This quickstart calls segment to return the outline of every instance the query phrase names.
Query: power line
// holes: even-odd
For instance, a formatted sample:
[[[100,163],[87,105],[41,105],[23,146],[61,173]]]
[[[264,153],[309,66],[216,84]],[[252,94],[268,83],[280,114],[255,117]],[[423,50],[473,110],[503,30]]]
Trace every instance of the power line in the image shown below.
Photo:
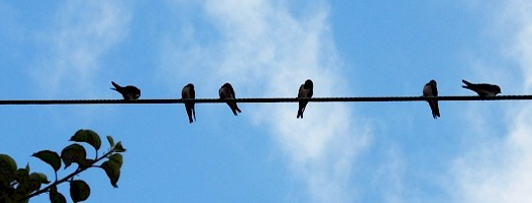
[[[76,99],[54,100],[0,100],[0,105],[75,105],[98,104],[166,104],[183,103],[186,101],[193,101],[196,103],[224,103],[230,101],[235,101],[239,103],[284,103],[304,101],[306,100],[310,102],[400,102],[423,101],[430,99],[435,99],[441,101],[484,101],[507,100],[532,100],[532,95],[505,95],[501,96],[484,97],[474,96],[445,96],[433,97],[411,96],[397,96],[375,97],[325,97],[305,98],[299,99],[294,97],[292,98],[253,98],[221,99],[209,98],[189,100],[175,99],[141,99],[134,101],[127,101],[120,99]]]

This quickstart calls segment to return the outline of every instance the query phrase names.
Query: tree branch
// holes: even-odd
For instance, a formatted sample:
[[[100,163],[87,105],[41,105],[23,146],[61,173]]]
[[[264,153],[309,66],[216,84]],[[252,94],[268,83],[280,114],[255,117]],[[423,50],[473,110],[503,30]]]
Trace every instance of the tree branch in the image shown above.
[[[55,182],[42,189],[39,190],[27,196],[26,196],[19,200],[17,201],[22,201],[27,200],[38,195],[48,192],[51,187],[56,186],[62,183],[67,181],[71,178],[79,174],[92,166],[96,163],[100,161],[105,158],[112,153],[115,152],[115,148],[113,147],[111,150],[104,154],[100,157],[94,160],[94,161],[90,166],[82,168],[78,165],[78,169],[72,173],[58,181],[57,182],[57,178]],[[57,177],[57,173],[56,176]]]

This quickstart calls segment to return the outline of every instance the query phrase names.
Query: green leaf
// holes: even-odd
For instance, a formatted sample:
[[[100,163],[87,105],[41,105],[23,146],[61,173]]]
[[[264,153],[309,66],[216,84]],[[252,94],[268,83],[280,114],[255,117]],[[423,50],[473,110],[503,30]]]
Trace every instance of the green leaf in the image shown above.
[[[87,200],[90,194],[90,188],[88,184],[82,180],[74,180],[70,182],[70,195],[73,201],[74,202],[78,202]]]
[[[40,159],[51,166],[56,172],[60,169],[61,165],[61,160],[59,156],[56,152],[49,150],[43,150],[33,154],[32,156],[36,157]]]
[[[15,173],[15,180],[16,180],[20,183],[25,182],[29,180],[29,170],[28,170],[25,168],[19,168]]]
[[[120,167],[116,162],[112,161],[108,160],[110,161],[105,161],[101,166],[102,170],[103,168],[109,178],[112,186],[116,188],[118,187],[117,184],[120,174]]]
[[[103,168],[109,178],[111,183],[113,187],[118,188],[117,184],[120,174],[120,170],[123,163],[123,157],[120,153],[115,153],[110,156],[108,161],[104,162],[101,167]]]
[[[32,176],[34,176],[35,179],[39,181],[41,182],[39,183],[49,184],[50,182],[47,178],[46,174],[38,172],[33,172],[35,173],[30,174],[30,180],[32,180]]]
[[[60,193],[57,191],[57,187],[56,186],[52,186],[50,189],[49,194],[50,202],[53,203],[65,203],[67,202],[65,197]]]
[[[91,130],[87,130],[81,129],[82,130],[78,130],[71,138],[70,141],[83,142],[90,144],[92,146],[98,151],[101,146],[101,141],[99,135],[95,132]]]
[[[18,184],[15,192],[13,197],[18,200],[40,189],[42,183],[48,184],[51,181],[48,181],[46,175],[42,173],[34,173],[36,172],[29,174],[29,176],[23,181],[17,182],[20,184]],[[26,169],[18,169],[19,175],[23,176],[26,171]]]
[[[61,153],[61,160],[62,158],[64,165],[65,163],[65,169],[70,166],[73,162],[76,163],[80,166],[84,164],[86,157],[86,152],[83,146],[82,146],[78,144],[71,144],[63,149]]]
[[[57,187],[57,185],[52,185],[49,190],[49,192],[58,192]]]
[[[80,168],[87,168],[91,166],[93,166],[91,165],[95,162],[94,161],[93,159],[86,159],[83,161],[81,161],[77,164],[79,164]]]
[[[120,141],[117,143],[116,144],[114,148],[115,152],[124,152],[127,150],[125,149],[124,149]]]
[[[116,163],[119,166],[117,167],[121,167],[123,162],[123,156],[121,154],[117,153],[113,154],[109,157],[109,161]]]
[[[44,174],[36,173],[34,172],[29,175],[28,181],[24,182],[21,183],[17,189],[17,193],[21,194],[25,194],[25,195],[29,194],[34,191],[38,190],[41,186],[42,183],[49,182]]]
[[[107,139],[109,143],[111,148],[113,148],[115,145],[114,139],[109,135],[108,134]]]
[[[0,171],[6,172],[10,174],[13,174],[17,169],[17,165],[14,159],[13,159],[8,155],[4,154],[0,154]]]

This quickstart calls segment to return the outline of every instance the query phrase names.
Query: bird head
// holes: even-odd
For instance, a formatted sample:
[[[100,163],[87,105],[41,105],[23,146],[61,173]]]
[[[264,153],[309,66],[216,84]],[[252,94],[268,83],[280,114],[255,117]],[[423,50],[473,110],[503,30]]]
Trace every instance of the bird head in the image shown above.
[[[497,94],[502,93],[501,88],[498,86],[496,86],[496,89],[495,94]]]
[[[194,90],[194,85],[191,83],[187,84],[186,87],[188,87],[192,90]]]
[[[309,79],[307,79],[304,84],[304,88],[307,89],[313,88],[313,82]]]

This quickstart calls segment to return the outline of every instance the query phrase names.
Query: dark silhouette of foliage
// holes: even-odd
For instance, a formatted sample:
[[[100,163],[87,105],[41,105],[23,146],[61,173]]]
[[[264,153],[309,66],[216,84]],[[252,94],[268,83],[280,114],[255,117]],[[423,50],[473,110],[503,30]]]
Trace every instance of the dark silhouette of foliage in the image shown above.
[[[30,172],[30,168],[28,164],[23,168],[18,168],[16,162],[8,155],[4,154],[0,154],[0,203],[7,202],[28,202],[30,198],[48,192],[51,203],[62,203],[66,202],[65,196],[57,190],[57,185],[67,182],[70,182],[70,196],[73,202],[80,202],[88,199],[91,191],[89,185],[84,181],[80,179],[74,179],[74,177],[89,168],[100,168],[104,170],[110,180],[111,185],[116,188],[123,160],[122,154],[125,150],[120,142],[115,143],[111,136],[106,136],[110,146],[109,150],[99,157],[98,152],[101,146],[101,140],[99,135],[95,131],[80,129],[70,139],[70,141],[77,142],[66,147],[62,150],[60,156],[57,152],[49,150],[44,150],[37,152],[32,155],[46,163],[54,169],[55,177],[55,181],[51,182],[44,173],[36,172]],[[69,167],[74,163],[78,165],[77,169],[65,177],[58,179],[57,173],[60,169],[63,163],[65,169]],[[90,159],[86,157],[87,153],[84,147],[77,143],[84,143],[88,144],[94,148],[96,152],[95,159]],[[41,189],[42,184],[48,185]],[[97,164],[102,161],[100,165]]]

